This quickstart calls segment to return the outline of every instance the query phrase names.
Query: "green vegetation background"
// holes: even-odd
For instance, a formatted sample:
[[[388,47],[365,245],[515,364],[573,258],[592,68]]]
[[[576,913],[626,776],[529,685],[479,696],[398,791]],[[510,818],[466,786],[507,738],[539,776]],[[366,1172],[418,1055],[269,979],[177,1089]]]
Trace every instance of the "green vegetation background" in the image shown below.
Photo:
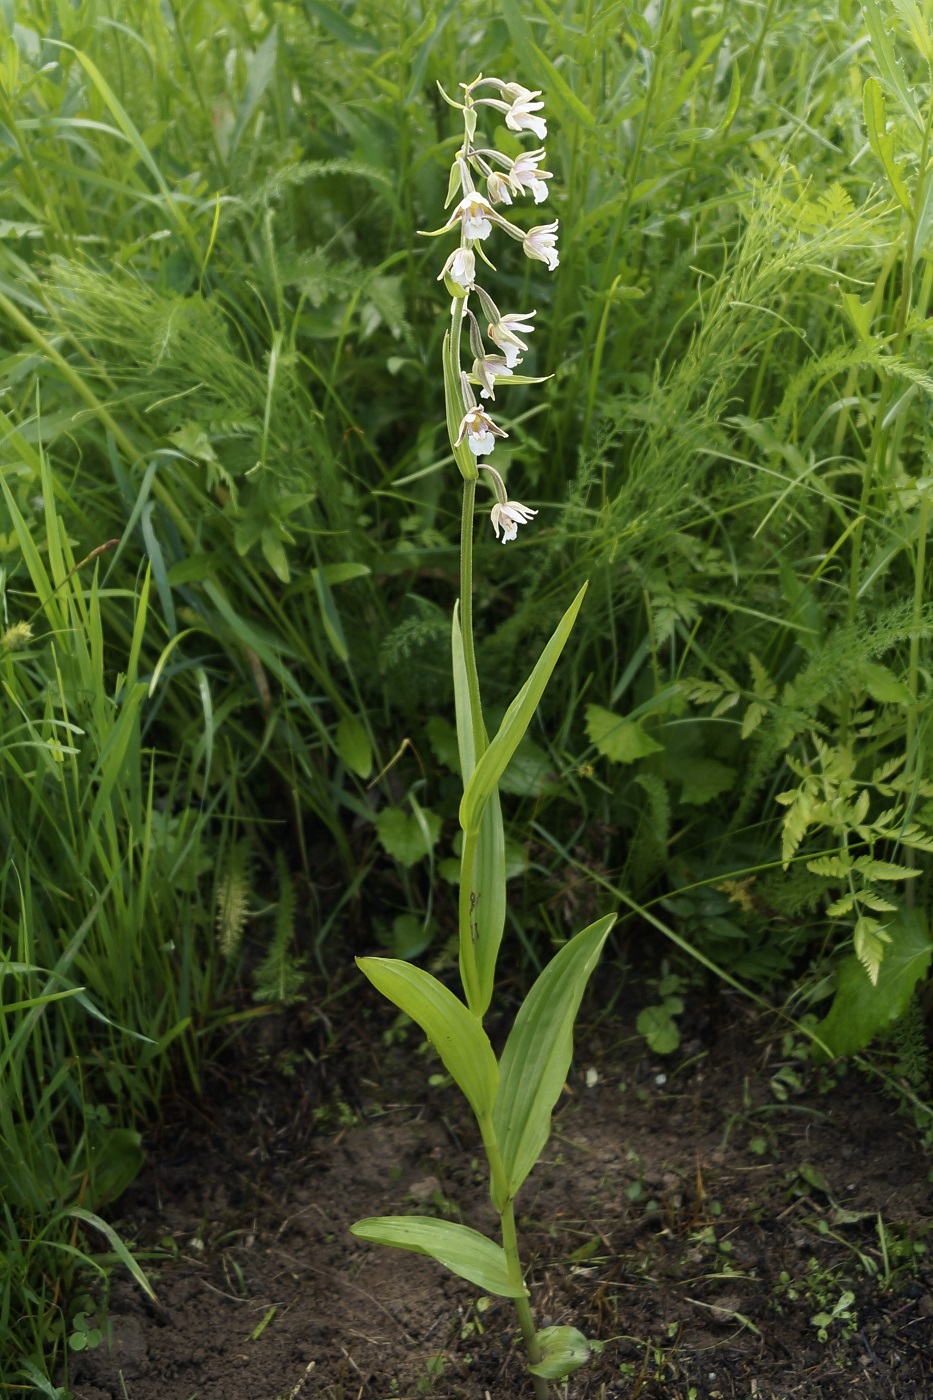
[[[352,954],[379,945],[444,966],[455,932],[456,752],[447,646],[457,579],[458,482],[446,442],[439,353],[447,309],[437,244],[417,237],[439,223],[457,131],[436,89],[487,71],[544,90],[562,263],[554,276],[506,248],[494,284],[500,307],[538,312],[529,371],[551,379],[499,394],[509,438],[495,454],[515,496],[540,510],[534,525],[504,551],[483,520],[476,554],[481,676],[491,709],[504,709],[567,600],[590,578],[586,608],[534,728],[506,776],[513,959],[526,967],[588,917],[620,905],[625,915],[607,978],[671,953],[806,1013],[824,1052],[849,1052],[923,1012],[933,845],[928,564],[933,256],[930,0],[805,3],[417,0],[190,0],[0,0],[0,707],[0,1233],[0,1347],[19,1380],[52,1395],[68,1358],[70,1278],[129,1257],[101,1213],[139,1169],[138,1132],[172,1079],[199,1081],[202,1055],[243,1018],[303,996],[313,975],[344,985]],[[668,1039],[678,1005],[662,999],[643,1029]],[[89,1231],[110,1253],[85,1254]]]

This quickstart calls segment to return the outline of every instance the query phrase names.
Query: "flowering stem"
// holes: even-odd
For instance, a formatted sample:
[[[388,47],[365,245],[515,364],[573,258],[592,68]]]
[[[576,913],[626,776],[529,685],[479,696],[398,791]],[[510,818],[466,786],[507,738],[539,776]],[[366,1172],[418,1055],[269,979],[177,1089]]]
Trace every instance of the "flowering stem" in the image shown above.
[[[476,480],[465,480],[463,486],[461,537],[461,582],[460,617],[464,664],[469,696],[469,722],[473,738],[474,764],[486,749],[486,733],[483,719],[474,644],[472,606],[472,557]],[[478,983],[473,923],[475,892],[473,878],[477,841],[476,833],[464,833],[459,900],[459,938],[461,973],[466,989],[476,988]],[[463,776],[465,785],[471,776],[465,772]]]
[[[472,588],[472,568],[476,480],[467,480],[463,485],[461,529],[460,578],[460,614],[464,656],[470,700],[470,714],[473,737],[475,760],[479,759],[487,746],[487,738],[483,719],[473,631]]]

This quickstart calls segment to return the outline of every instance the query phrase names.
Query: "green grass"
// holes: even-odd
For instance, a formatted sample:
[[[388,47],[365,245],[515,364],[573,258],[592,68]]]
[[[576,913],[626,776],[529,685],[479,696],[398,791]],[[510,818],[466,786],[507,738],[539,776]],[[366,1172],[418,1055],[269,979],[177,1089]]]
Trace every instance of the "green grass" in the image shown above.
[[[539,308],[530,372],[554,377],[501,395],[509,438],[495,456],[517,497],[540,509],[534,530],[503,552],[483,520],[476,548],[476,609],[488,706],[504,708],[556,617],[588,576],[587,604],[533,732],[506,777],[514,945],[524,959],[567,933],[594,882],[628,903],[619,956],[639,957],[646,917],[699,957],[784,998],[801,976],[821,987],[854,943],[866,965],[879,953],[869,899],[900,903],[915,920],[931,907],[929,502],[931,361],[928,13],[914,36],[905,18],[848,3],[593,4],[590,0],[272,4],[11,1],[0,9],[0,197],[2,729],[0,807],[8,849],[0,871],[0,1057],[14,1091],[3,1100],[0,1192],[9,1243],[0,1283],[0,1347],[60,1375],[70,1272],[82,1257],[74,1204],[96,1206],[137,1160],[124,1132],[153,1112],[170,1077],[198,1078],[209,1031],[255,993],[296,995],[295,969],[318,963],[330,974],[375,942],[441,949],[455,927],[456,894],[445,880],[456,824],[450,741],[449,616],[457,585],[458,494],[444,427],[438,244],[417,236],[440,221],[455,128],[434,86],[492,71],[545,90],[562,262],[553,278],[520,256],[502,259],[498,284],[512,309]],[[920,933],[908,974],[881,991],[895,1014],[926,965]],[[906,867],[900,882],[844,868],[848,853]],[[412,804],[437,818],[437,845],[420,838]]]

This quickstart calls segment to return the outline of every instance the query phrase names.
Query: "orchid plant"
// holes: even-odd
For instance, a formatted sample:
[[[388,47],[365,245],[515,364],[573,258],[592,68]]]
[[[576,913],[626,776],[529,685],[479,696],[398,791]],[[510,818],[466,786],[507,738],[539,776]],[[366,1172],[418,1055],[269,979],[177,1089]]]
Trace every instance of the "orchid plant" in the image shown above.
[[[506,433],[488,410],[503,384],[541,382],[516,373],[534,328],[534,311],[503,313],[476,279],[478,260],[494,271],[485,246],[495,230],[522,244],[525,255],[553,270],[558,266],[557,220],[523,231],[500,211],[528,194],[540,205],[548,196],[543,147],[512,157],[476,141],[480,109],[502,115],[508,130],[544,141],[547,131],[540,94],[515,83],[481,76],[462,87],[462,101],[441,95],[462,114],[464,139],[452,165],[447,200],[451,215],[433,237],[459,232],[459,244],[447,258],[439,275],[451,297],[451,322],[443,343],[443,364],[447,425],[452,454],[463,480],[460,598],[453,615],[452,652],[457,733],[464,790],[459,812],[462,840],[459,900],[459,965],[463,999],[426,971],[397,959],[361,958],[358,965],[373,984],[422,1028],[475,1113],[489,1165],[491,1196],[501,1222],[501,1245],[463,1224],[421,1216],[367,1218],[351,1227],[356,1237],[432,1257],[488,1293],[514,1299],[536,1396],[545,1400],[549,1382],[569,1375],[588,1360],[592,1345],[572,1326],[535,1329],[518,1249],[514,1209],[515,1196],[547,1145],[553,1108],[571,1065],[573,1024],[586,986],[616,916],[605,916],[565,943],[539,977],[518,1012],[498,1062],[482,1023],[491,1000],[506,911],[506,868],[498,782],[526,731],[583,602],[586,584],[572,602],[491,740],[485,727],[473,638],[472,587],[475,497],[481,470],[495,497],[489,519],[497,537],[508,544],[538,511],[509,498],[502,476],[487,460]],[[470,369],[464,368],[464,340],[469,343]],[[487,346],[475,308],[487,323]]]

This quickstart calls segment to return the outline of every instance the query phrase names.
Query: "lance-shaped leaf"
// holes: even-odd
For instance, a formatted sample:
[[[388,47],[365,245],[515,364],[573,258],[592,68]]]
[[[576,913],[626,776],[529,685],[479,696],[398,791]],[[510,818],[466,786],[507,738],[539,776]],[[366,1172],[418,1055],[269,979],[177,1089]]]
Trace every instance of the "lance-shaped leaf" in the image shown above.
[[[460,807],[460,824],[465,832],[478,832],[484,808],[525,733],[572,628],[587,588],[585,583],[563,616],[529,677],[507,710],[497,733],[479,759],[466,787]]]
[[[478,1119],[488,1119],[496,1098],[498,1079],[498,1068],[488,1037],[474,1014],[445,986],[421,968],[397,959],[358,958],[358,966],[378,990],[420,1025],[438,1052],[444,1065],[466,1097]]]
[[[352,1235],[369,1242],[402,1249],[434,1258],[453,1272],[473,1283],[487,1293],[505,1297],[525,1297],[528,1290],[510,1280],[505,1251],[490,1239],[463,1225],[430,1217],[368,1217],[350,1227]]]
[[[505,844],[499,792],[494,790],[483,811],[472,861],[472,870],[465,869],[472,845],[465,840],[461,868],[461,881],[467,884],[472,896],[472,927],[462,933],[472,939],[475,978],[469,969],[469,962],[461,950],[460,968],[468,1003],[473,1014],[481,1019],[488,1008],[492,997],[497,957],[504,930],[506,907],[506,875]]]
[[[616,916],[612,913],[595,922],[562,947],[541,974],[519,1010],[500,1062],[500,1082],[493,1115],[493,1128],[501,1150],[509,1199],[513,1198],[542,1153],[550,1133],[552,1109],[562,1089],[572,1057],[574,1023],[584,991]],[[495,1200],[500,1211],[507,1202]]]
[[[505,845],[499,793],[494,791],[482,814],[471,870],[461,869],[461,880],[467,884],[474,898],[472,928],[461,932],[472,940],[472,957],[461,945],[460,972],[469,1007],[481,1019],[491,1001],[497,956],[504,930],[506,906]],[[466,665],[457,609],[455,607],[452,632],[452,653],[458,745],[463,783],[467,785],[475,768],[477,747],[473,733]],[[464,842],[464,864],[469,854],[469,844]],[[485,732],[481,738],[485,747]]]

